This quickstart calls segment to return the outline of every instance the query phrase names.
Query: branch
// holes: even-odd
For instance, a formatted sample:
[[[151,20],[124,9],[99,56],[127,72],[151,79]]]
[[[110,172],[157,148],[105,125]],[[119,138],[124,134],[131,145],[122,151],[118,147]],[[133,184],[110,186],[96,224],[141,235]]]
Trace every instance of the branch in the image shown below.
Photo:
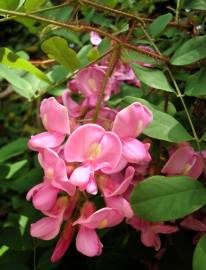
[[[109,33],[98,28],[87,25],[80,24],[76,25],[72,23],[65,23],[39,16],[30,14],[26,14],[26,13],[8,10],[2,9],[0,9],[0,13],[4,14],[8,14],[25,18],[31,19],[50,24],[64,28],[79,32],[86,31],[84,32],[89,32],[93,31],[98,33],[103,36],[108,38],[114,41],[121,46],[138,52],[144,54],[145,54],[153,58],[158,59],[164,62],[169,62],[169,60],[167,57],[157,54],[153,52],[149,52],[143,49],[144,48],[139,48],[136,46],[123,41],[115,36]]]

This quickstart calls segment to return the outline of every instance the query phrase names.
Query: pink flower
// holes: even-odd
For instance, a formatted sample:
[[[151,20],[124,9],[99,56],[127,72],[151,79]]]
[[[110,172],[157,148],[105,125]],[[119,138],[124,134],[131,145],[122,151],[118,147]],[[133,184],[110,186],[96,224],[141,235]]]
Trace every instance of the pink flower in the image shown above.
[[[130,166],[126,169],[124,178],[120,173],[119,173],[109,176],[100,176],[100,180],[99,185],[103,192],[105,201],[107,206],[117,210],[121,213],[123,217],[130,218],[133,216],[133,211],[128,200],[124,197],[124,194],[128,189],[132,181],[135,172],[134,168]]]
[[[62,223],[64,218],[64,213],[66,209],[67,205],[68,202],[67,197],[60,197],[56,202],[56,203],[52,209],[48,212],[47,211],[47,216],[32,224],[31,223],[31,228],[30,232],[31,236],[42,239],[43,240],[50,240],[54,238],[58,235]]]
[[[43,100],[40,107],[40,116],[42,120],[42,122],[46,130],[50,132],[58,132],[64,134],[68,134],[70,133],[70,129],[68,113],[66,107],[65,107],[58,102],[55,98],[51,97]]]
[[[95,229],[100,229],[108,227],[112,227],[122,222],[123,218],[121,214],[117,210],[110,208],[106,207],[99,210],[95,212],[94,208],[92,208],[91,203],[86,202],[83,207],[82,212],[80,218],[75,221],[72,225],[80,225],[79,231],[77,235],[76,242],[76,247],[78,251],[85,255],[90,257],[97,256],[101,254],[103,245],[100,241]]]
[[[131,163],[137,163],[145,161],[148,162],[151,158],[148,151],[150,144],[144,144],[135,138],[140,135],[152,120],[152,113],[144,106],[137,102],[135,102],[118,113],[114,121],[112,131],[116,133],[120,137],[122,144],[122,154],[124,159]]]
[[[44,170],[45,176],[45,181],[50,183],[53,187],[57,188],[66,192],[70,195],[73,196],[75,192],[76,189],[74,185],[72,185],[67,176],[67,172],[65,162],[59,157],[57,153],[50,149],[45,149],[40,153],[39,154],[39,159],[40,163]]]
[[[193,243],[196,244],[200,238],[200,237],[206,233],[206,221],[205,214],[201,215],[201,213],[196,213],[187,217],[180,223],[181,227],[188,230],[192,230],[197,232],[193,240]]]
[[[93,107],[95,107],[99,94],[100,88],[101,90],[102,85],[105,75],[105,70],[97,66],[93,66],[84,69],[79,72],[73,80],[69,82],[68,86],[71,91],[76,92],[82,95],[88,100],[88,104]],[[110,96],[111,91],[111,87],[110,80],[107,84],[105,92],[105,101],[106,99],[107,101]]]
[[[165,223],[159,222],[150,222],[144,221],[137,216],[133,216],[132,218],[127,221],[127,223],[131,225],[134,228],[139,231],[141,231],[141,241],[145,246],[149,247],[153,247],[156,249],[154,250],[159,250],[161,246],[161,242],[160,239],[159,234],[170,234],[175,232],[178,231],[178,228],[174,226],[168,225],[163,224]]]
[[[27,194],[26,198],[27,200],[31,200],[32,199],[33,204],[35,208],[43,212],[45,211],[49,211],[54,205],[56,201],[57,197],[58,194],[60,190],[56,188],[51,185],[46,181],[44,182],[39,184],[33,187]]]
[[[58,146],[64,141],[65,135],[70,133],[70,128],[68,112],[66,108],[58,102],[55,98],[51,97],[52,98],[45,99],[42,101],[40,109],[40,116],[42,120],[42,122],[45,128],[48,132],[44,132],[31,137],[28,144],[30,149],[37,151],[41,151],[41,149],[46,148],[53,148]]]
[[[166,174],[169,175],[185,175],[190,176],[195,179],[199,177],[203,171],[204,167],[204,163],[202,158],[200,154],[195,152],[191,146],[187,145],[183,145],[178,148],[175,152],[173,152],[169,159],[162,169],[161,172]]]
[[[94,32],[93,30],[91,33],[90,31],[90,41],[93,45],[98,46],[101,42],[102,40],[98,33]]]
[[[70,182],[74,185],[78,186],[82,190],[86,189],[89,193],[93,194],[97,194],[97,187],[96,182],[94,176],[94,172],[101,169],[105,168],[112,169],[116,167],[120,160],[121,155],[122,151],[121,143],[117,135],[116,136],[113,132],[105,131],[101,126],[93,124],[87,124],[76,129],[70,136],[67,141],[65,145],[65,159],[69,162],[80,162],[82,163],[80,167],[76,168],[70,177]]]

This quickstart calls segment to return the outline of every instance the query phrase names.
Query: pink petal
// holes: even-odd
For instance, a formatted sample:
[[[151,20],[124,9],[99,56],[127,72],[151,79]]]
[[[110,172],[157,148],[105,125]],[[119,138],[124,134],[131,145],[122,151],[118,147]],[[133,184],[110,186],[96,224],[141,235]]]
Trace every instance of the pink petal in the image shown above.
[[[116,133],[118,136],[122,138],[129,137],[135,138],[144,131],[144,130],[152,120],[153,118],[151,111],[145,106],[137,102],[135,102],[130,105],[119,112],[116,117],[113,124],[113,128],[112,131]]]
[[[141,241],[145,246],[149,247],[153,247],[156,249],[154,250],[159,250],[161,246],[161,243],[159,235],[154,233],[150,231],[145,231],[141,232]]]
[[[70,183],[67,177],[67,173],[66,166],[63,160],[59,157],[57,153],[50,149],[44,149],[40,154],[40,162],[44,170],[46,178],[49,180],[52,186],[63,190],[69,194],[69,195],[73,196],[75,192],[75,186]]]
[[[122,153],[122,145],[117,135],[111,132],[105,132],[101,139],[100,143],[99,141],[100,150],[100,154],[95,158],[95,162],[102,165],[99,167],[104,167],[114,169],[119,163]]]
[[[109,207],[115,209],[117,209],[122,215],[123,216],[127,218],[131,218],[134,214],[129,202],[127,200],[120,196],[115,196],[113,197],[105,198],[106,204]]]
[[[96,195],[98,193],[98,189],[94,175],[95,174],[90,174],[89,182],[88,183],[86,189],[87,192],[93,195]]]
[[[81,162],[85,161],[89,159],[89,153],[91,148],[93,144],[99,142],[105,131],[104,130],[101,126],[93,124],[87,124],[82,126],[81,126],[74,131],[70,136],[67,141],[65,145],[65,159],[69,162]]]
[[[51,98],[45,99],[43,100],[40,107],[40,114],[42,121],[43,124],[46,130],[50,131],[59,132],[65,134],[69,134],[70,132],[69,118],[67,109],[57,101],[54,97],[49,97]]]
[[[61,259],[65,253],[69,246],[71,242],[73,234],[73,228],[71,223],[69,222],[68,222],[65,227],[62,235],[58,241],[56,245],[51,258],[51,262],[54,263]]]
[[[57,196],[59,192],[59,189],[57,189],[49,185],[44,185],[43,187],[36,192],[33,196],[33,197],[32,201],[35,208],[40,210],[43,211],[47,211],[51,209],[54,205],[57,199]]]
[[[40,151],[45,148],[53,148],[58,146],[63,143],[65,136],[65,135],[60,133],[54,132],[44,132],[30,137],[32,138],[29,140],[28,147],[32,150],[36,151]]]
[[[79,224],[83,225],[88,228],[92,229],[99,228],[99,229],[107,227],[112,227],[117,225],[122,222],[123,218],[121,214],[118,210],[107,207],[106,207],[97,211],[91,215],[87,218],[81,217],[77,220],[75,221],[73,225]]]
[[[80,228],[76,238],[76,247],[79,252],[89,257],[98,256],[102,253],[102,249],[103,245],[101,243],[97,234],[94,229],[87,228],[83,226],[80,226]]]
[[[112,188],[113,189],[107,189],[107,187],[106,185],[103,189],[104,195],[106,197],[111,197],[119,195],[122,195],[128,188],[131,183],[132,180],[135,172],[135,169],[131,166],[130,166],[126,169],[125,176],[124,180],[120,183],[113,184]],[[113,183],[114,183],[115,179],[113,179]]]
[[[81,189],[79,190],[84,190],[86,188],[90,178],[91,170],[90,166],[81,166],[75,169],[70,177],[69,181],[74,185],[79,187]]]
[[[193,217],[191,216],[189,216],[183,220],[180,224],[183,228],[196,231],[202,232],[206,232],[206,223],[204,223]]]
[[[161,172],[166,174],[169,175],[187,175],[193,177],[194,179],[199,177],[202,172],[204,168],[203,162],[201,157],[198,156],[191,147],[187,146],[182,146],[173,153],[167,162],[162,169]]]
[[[67,108],[69,115],[70,116],[75,118],[80,116],[81,114],[81,106],[72,99],[70,94],[69,91],[65,91],[62,96],[63,103],[66,108]]]
[[[44,217],[38,221],[32,224],[31,223],[31,228],[30,232],[31,236],[42,239],[43,240],[50,240],[56,237],[60,230],[60,228],[62,220],[58,218],[46,217]]]
[[[100,44],[102,40],[98,33],[97,33],[93,31],[91,32],[90,33],[90,42],[94,45],[99,45]]]
[[[128,162],[132,163],[149,162],[151,159],[151,157],[148,151],[149,145],[150,144],[144,144],[140,141],[136,139],[130,138],[126,138],[122,139],[122,152],[123,156]]]

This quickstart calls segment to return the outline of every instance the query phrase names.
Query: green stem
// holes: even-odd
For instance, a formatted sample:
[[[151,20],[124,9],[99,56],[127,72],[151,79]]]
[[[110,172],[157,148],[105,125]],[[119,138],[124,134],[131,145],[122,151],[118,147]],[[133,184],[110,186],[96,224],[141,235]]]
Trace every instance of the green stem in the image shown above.
[[[93,120],[94,124],[97,120],[99,113],[100,108],[102,103],[104,99],[104,96],[107,84],[111,75],[112,75],[114,69],[117,62],[117,59],[120,47],[118,46],[116,46],[113,51],[109,64],[109,65],[105,74],[100,90],[95,111],[93,118]]]
[[[84,31],[89,32],[93,31],[98,33],[103,36],[108,38],[114,41],[120,45],[126,48],[145,54],[153,58],[158,59],[164,62],[168,62],[168,58],[164,56],[156,54],[156,53],[147,51],[142,48],[138,48],[138,47],[129,43],[125,42],[113,35],[98,28],[87,25],[80,24],[76,25],[71,23],[65,23],[39,16],[30,14],[26,14],[26,13],[8,10],[2,9],[0,9],[0,13],[7,14],[35,20],[46,23],[64,28],[66,28],[75,31]]]
[[[169,67],[167,67],[167,71],[173,83],[173,84],[175,87],[177,94],[177,95],[180,99],[186,114],[190,125],[192,130],[193,134],[195,140],[199,151],[200,151],[200,145],[199,143],[200,141],[198,137],[193,123],[189,113],[188,109],[184,100],[181,92],[173,75]]]
[[[176,13],[175,17],[175,21],[178,25],[179,21],[179,17],[180,5],[181,0],[177,0]]]
[[[175,88],[176,92],[176,96],[179,97],[184,109],[188,119],[188,121],[190,125],[193,135],[194,138],[196,142],[198,148],[200,151],[200,146],[199,141],[200,141],[198,137],[193,123],[189,113],[188,109],[184,100],[182,94],[174,77],[171,70],[167,64],[165,64],[166,68],[166,72],[167,71],[170,78]],[[155,43],[154,42],[152,38],[149,34],[144,28],[142,25],[141,28],[147,38],[150,42],[151,44],[157,52],[161,55],[162,55],[159,49]]]

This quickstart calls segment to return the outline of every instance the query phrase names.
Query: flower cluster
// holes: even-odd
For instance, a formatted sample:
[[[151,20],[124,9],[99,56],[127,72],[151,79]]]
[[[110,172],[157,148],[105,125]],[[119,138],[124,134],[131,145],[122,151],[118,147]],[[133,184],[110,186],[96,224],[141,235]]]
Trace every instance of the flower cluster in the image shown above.
[[[95,109],[108,65],[107,59],[103,59],[101,63],[93,65],[79,71],[74,79],[68,82],[68,89],[58,98],[51,97],[43,100],[40,107],[40,116],[44,127],[46,131],[31,137],[29,144],[30,149],[38,152],[39,162],[44,171],[44,177],[42,182],[31,189],[27,195],[27,199],[32,201],[34,207],[42,212],[46,216],[31,225],[31,236],[45,240],[50,240],[61,234],[54,250],[51,260],[56,263],[64,254],[76,235],[76,247],[79,252],[89,257],[101,255],[103,246],[98,235],[98,230],[115,226],[124,221],[141,233],[141,240],[144,245],[159,250],[161,245],[159,234],[168,234],[176,232],[178,228],[173,223],[153,222],[144,221],[133,212],[130,203],[130,195],[136,185],[148,175],[151,159],[149,142],[137,140],[137,138],[151,122],[153,118],[151,111],[145,106],[136,102],[121,110],[119,108],[113,109],[106,107],[106,101],[114,94],[118,93],[122,83],[126,82],[139,87],[140,83],[130,67],[126,64],[118,62],[106,84],[104,98],[101,103],[95,124],[94,120]],[[189,144],[183,143],[169,150],[169,159],[162,169],[162,173],[168,175],[187,175],[197,179],[204,170],[204,153],[196,153]],[[196,230],[201,233],[206,230],[205,220],[195,216],[190,216],[181,222],[182,227]],[[104,203],[103,208],[97,209],[93,199],[97,195],[103,197]],[[91,39],[94,45],[98,45],[100,37],[93,33]],[[73,98],[74,94],[79,98],[77,103]],[[152,66],[145,63],[138,63],[144,66]]]

